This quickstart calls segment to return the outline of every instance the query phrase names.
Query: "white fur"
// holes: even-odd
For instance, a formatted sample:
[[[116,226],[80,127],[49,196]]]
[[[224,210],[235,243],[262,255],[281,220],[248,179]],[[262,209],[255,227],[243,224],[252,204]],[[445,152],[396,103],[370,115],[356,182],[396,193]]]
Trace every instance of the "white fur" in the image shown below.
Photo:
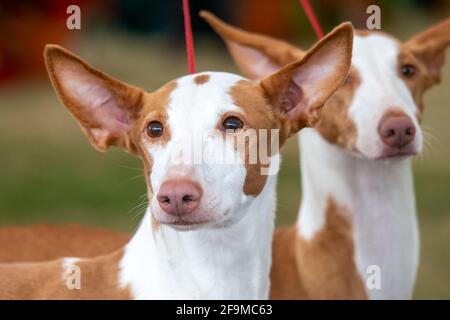
[[[269,176],[262,192],[257,196],[248,196],[243,193],[246,170],[234,148],[223,142],[223,137],[217,135],[214,130],[226,111],[238,112],[242,110],[234,104],[229,93],[230,88],[242,78],[234,75],[222,73],[208,73],[210,80],[202,85],[195,84],[193,76],[187,76],[178,80],[176,89],[171,93],[168,109],[168,119],[171,137],[166,146],[147,144],[147,148],[154,161],[150,179],[155,195],[166,178],[188,177],[201,185],[204,191],[200,206],[202,212],[210,212],[206,217],[211,221],[202,227],[187,231],[180,231],[166,225],[159,225],[157,230],[152,229],[151,215],[163,214],[154,198],[138,230],[126,247],[124,255],[120,263],[120,282],[123,287],[129,287],[134,298],[139,299],[267,299],[269,291],[269,274],[271,259],[271,245],[274,225],[276,176]],[[203,148],[213,160],[224,161],[216,158],[220,154],[237,160],[231,165],[213,164],[191,164],[185,161],[185,145],[192,145],[195,134],[202,136],[206,133],[209,139],[201,140]],[[276,155],[272,163],[278,163]]]
[[[371,160],[380,156],[382,147],[377,130],[378,124],[384,112],[391,107],[399,108],[413,119],[417,132],[414,144],[419,153],[422,143],[422,135],[415,116],[416,106],[408,89],[397,73],[397,62],[398,44],[393,40],[383,35],[371,35],[363,37],[356,36],[354,41],[353,56],[353,65],[358,71],[362,81],[357,90],[348,113],[357,126],[357,148],[361,155],[357,157],[339,147],[327,143],[315,129],[304,129],[299,136],[300,143],[303,198],[299,213],[299,234],[307,239],[311,239],[325,225],[325,209],[330,196],[340,205],[348,208],[354,229],[355,253],[355,262],[365,285],[368,276],[366,267],[376,264],[381,270],[381,289],[366,290],[370,299],[411,299],[416,277],[419,255],[419,243],[411,163],[409,159]]]

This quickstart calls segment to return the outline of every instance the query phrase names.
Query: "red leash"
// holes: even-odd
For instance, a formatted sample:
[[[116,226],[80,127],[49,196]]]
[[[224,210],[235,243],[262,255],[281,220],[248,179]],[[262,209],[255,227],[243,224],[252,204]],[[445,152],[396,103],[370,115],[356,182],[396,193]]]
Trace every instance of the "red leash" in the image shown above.
[[[189,73],[192,74],[196,73],[195,61],[194,42],[193,38],[191,22],[189,4],[189,0],[183,0],[183,7],[184,25],[186,42],[187,58],[189,70]],[[316,34],[319,39],[323,38],[324,34],[321,27],[319,22],[309,1],[310,0],[299,0],[299,1],[305,12]]]
[[[321,27],[319,22],[309,1],[310,0],[299,0],[299,1],[309,20],[318,38],[321,39],[324,37],[324,34]]]
[[[184,24],[186,44],[187,56],[188,65],[189,69],[189,73],[192,74],[196,73],[195,62],[194,44],[192,30],[190,14],[189,5],[189,0],[183,0],[183,8]]]

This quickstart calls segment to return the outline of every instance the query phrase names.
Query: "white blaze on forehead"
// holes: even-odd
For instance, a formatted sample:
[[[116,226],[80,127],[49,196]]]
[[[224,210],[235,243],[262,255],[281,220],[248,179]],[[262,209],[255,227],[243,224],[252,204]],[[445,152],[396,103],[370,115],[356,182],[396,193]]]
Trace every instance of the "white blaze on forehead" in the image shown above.
[[[401,44],[394,39],[382,34],[372,34],[365,36],[355,35],[353,46],[352,66],[357,70],[361,80],[361,84],[356,89],[353,100],[349,109],[349,116],[353,119],[357,129],[357,148],[368,156],[377,156],[383,146],[378,134],[378,128],[379,122],[382,117],[389,109],[396,108],[401,110],[412,119],[417,128],[419,128],[415,114],[417,109],[411,93],[404,81],[400,77],[398,71],[398,57]]]
[[[238,82],[245,79],[234,74],[214,72],[201,73],[209,78],[200,84],[194,80],[199,74],[186,76],[178,79],[176,88],[171,92],[167,110],[167,122],[170,132],[170,138],[167,144],[161,145],[148,143],[147,149],[153,159],[153,164],[150,179],[154,193],[157,193],[162,183],[167,179],[174,177],[186,177],[199,183],[204,191],[202,199],[204,207],[217,209],[218,212],[225,211],[229,208],[238,204],[243,198],[243,186],[246,175],[246,170],[241,158],[233,147],[225,142],[222,134],[217,131],[224,114],[228,112],[244,113],[239,106],[235,105],[230,92],[232,87]],[[190,158],[192,150],[196,154],[201,153],[199,162],[192,163]],[[206,156],[208,162],[204,161]]]
[[[243,110],[235,104],[230,93],[232,87],[238,82],[244,78],[230,73],[216,72],[204,72],[204,73],[185,76],[177,80],[177,87],[172,91],[167,108],[167,119],[170,132],[170,140],[167,145],[162,146],[155,149],[149,145],[149,150],[155,160],[171,165],[175,161],[179,161],[183,162],[182,157],[192,150],[190,146],[195,147],[194,153],[201,150],[204,156],[212,155],[216,152],[218,157],[220,153],[219,146],[224,142],[221,136],[219,141],[215,129],[216,129],[223,114],[233,111],[236,112]],[[209,77],[208,81],[199,84],[194,80],[200,75],[205,75]],[[165,176],[166,172],[163,170],[159,173]],[[153,176],[159,180],[163,177],[156,177],[157,173]],[[214,145],[212,139],[216,141]],[[199,148],[201,143],[202,149]]]
[[[183,77],[178,80],[176,89],[172,92],[169,106],[168,107],[168,117],[171,128],[177,128],[170,133],[177,135],[184,134],[184,129],[188,130],[203,131],[213,129],[216,125],[222,114],[229,111],[237,111],[241,109],[235,105],[230,94],[230,89],[239,81],[244,79],[242,77],[228,73],[212,72],[202,73],[202,75],[209,75],[209,80],[201,84],[195,83],[195,78],[199,76],[198,74]]]
[[[163,153],[168,157],[167,149],[176,144],[192,143],[191,138],[212,134],[223,114],[232,111],[242,111],[242,109],[234,104],[233,100],[230,94],[230,90],[236,83],[244,78],[230,73],[214,72],[204,72],[204,73],[185,76],[177,80],[176,88],[171,92],[169,102],[167,107],[168,123],[170,134],[170,140],[167,145],[159,146],[148,145],[148,150],[155,159],[159,159]],[[199,85],[194,79],[200,75],[205,75],[209,77],[207,81]],[[171,153],[171,157],[178,156]]]

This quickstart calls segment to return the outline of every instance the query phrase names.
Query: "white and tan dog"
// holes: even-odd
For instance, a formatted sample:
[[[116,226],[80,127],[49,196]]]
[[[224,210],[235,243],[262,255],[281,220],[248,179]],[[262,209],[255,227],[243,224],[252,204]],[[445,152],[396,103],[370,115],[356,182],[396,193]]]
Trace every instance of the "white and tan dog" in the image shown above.
[[[51,299],[114,299],[119,298],[154,299],[266,299],[269,295],[269,278],[274,221],[276,175],[263,174],[264,167],[277,171],[279,152],[269,144],[269,163],[263,163],[259,156],[254,164],[247,161],[251,147],[240,148],[232,141],[250,131],[275,130],[279,135],[279,145],[302,128],[313,124],[317,121],[321,107],[345,79],[350,66],[353,32],[349,22],[338,27],[309,51],[304,57],[255,83],[233,74],[216,72],[208,72],[182,77],[165,85],[151,94],[116,80],[93,68],[73,54],[58,46],[48,46],[44,53],[50,78],[60,99],[78,121],[93,146],[101,152],[114,145],[140,157],[143,162],[148,191],[148,210],[138,230],[124,247],[106,255],[90,258],[69,258],[37,263],[5,263],[0,265],[0,298]],[[187,151],[202,146],[202,162],[193,161]],[[69,275],[78,270],[80,288],[68,286]]]
[[[385,33],[361,31],[355,32],[351,72],[345,83],[328,101],[323,109],[320,120],[313,128],[302,131],[299,136],[301,154],[302,200],[296,227],[276,232],[274,241],[271,298],[339,298],[404,299],[411,298],[416,277],[419,255],[419,243],[414,190],[410,156],[421,153],[423,139],[419,123],[424,110],[423,97],[426,90],[439,82],[446,49],[450,41],[450,19],[414,36],[404,43]],[[244,74],[253,79],[260,79],[279,67],[303,57],[303,51],[283,41],[241,30],[226,24],[205,11],[203,16],[225,41],[233,58]]]

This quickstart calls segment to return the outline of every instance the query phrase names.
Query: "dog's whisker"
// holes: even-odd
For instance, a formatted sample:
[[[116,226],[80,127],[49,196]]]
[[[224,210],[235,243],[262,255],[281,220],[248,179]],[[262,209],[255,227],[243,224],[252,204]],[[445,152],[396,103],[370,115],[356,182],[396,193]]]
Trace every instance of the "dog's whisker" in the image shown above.
[[[133,167],[124,165],[120,165],[120,164],[116,166],[127,169],[139,171],[143,172],[143,168],[137,167]]]
[[[124,182],[129,182],[133,180],[135,180],[139,178],[144,177],[144,174],[141,174],[134,176],[125,180]]]

